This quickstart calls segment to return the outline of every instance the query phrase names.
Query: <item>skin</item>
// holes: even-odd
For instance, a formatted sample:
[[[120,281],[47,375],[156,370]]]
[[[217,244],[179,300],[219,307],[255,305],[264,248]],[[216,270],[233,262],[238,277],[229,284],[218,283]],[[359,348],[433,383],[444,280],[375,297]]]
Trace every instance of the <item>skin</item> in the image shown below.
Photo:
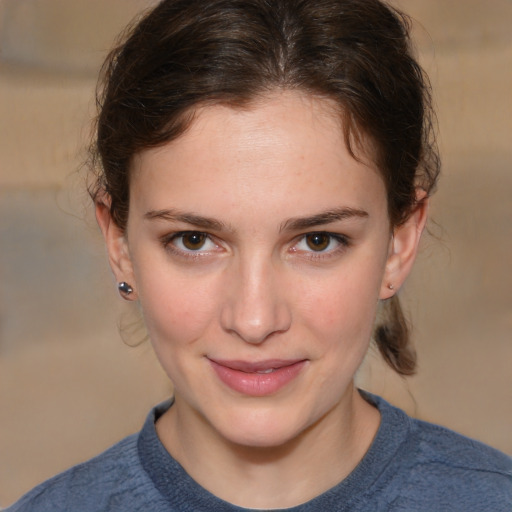
[[[111,264],[117,280],[130,282],[135,292],[129,297],[139,300],[153,347],[175,390],[175,405],[157,422],[157,432],[165,447],[198,483],[226,501],[251,508],[286,508],[305,502],[336,484],[350,473],[367,451],[380,423],[379,413],[354,390],[353,378],[368,348],[379,301],[390,297],[402,285],[412,265],[426,217],[425,200],[403,225],[394,229],[389,225],[385,186],[375,165],[362,153],[359,162],[350,156],[332,103],[295,92],[279,92],[260,100],[243,110],[218,105],[200,109],[187,133],[169,144],[143,151],[133,159],[130,189],[131,199],[126,233],[113,223],[107,202],[97,204],[97,217],[106,240]],[[274,360],[301,361],[299,374],[277,391],[257,397],[241,393],[224,384],[214,370],[211,360],[263,361]]]

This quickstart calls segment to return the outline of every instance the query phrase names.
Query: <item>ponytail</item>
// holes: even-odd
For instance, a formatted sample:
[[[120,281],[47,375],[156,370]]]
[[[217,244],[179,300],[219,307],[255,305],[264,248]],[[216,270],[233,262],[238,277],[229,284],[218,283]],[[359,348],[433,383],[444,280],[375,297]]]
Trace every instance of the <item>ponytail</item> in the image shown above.
[[[383,304],[382,321],[375,329],[374,338],[379,350],[387,364],[400,375],[407,376],[414,374],[416,369],[416,353],[410,341],[408,325],[400,304],[399,298],[395,295]]]

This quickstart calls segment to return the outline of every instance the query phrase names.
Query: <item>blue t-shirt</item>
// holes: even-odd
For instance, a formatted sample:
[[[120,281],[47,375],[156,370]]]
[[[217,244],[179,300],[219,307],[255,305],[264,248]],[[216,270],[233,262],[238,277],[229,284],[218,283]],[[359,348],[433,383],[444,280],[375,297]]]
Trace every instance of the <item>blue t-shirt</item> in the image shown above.
[[[290,512],[372,512],[459,511],[512,512],[512,459],[499,451],[438,426],[411,418],[379,397],[363,393],[366,399],[377,407],[381,414],[381,423],[375,438],[366,455],[348,477],[326,492],[304,504],[286,510]],[[232,505],[216,497],[196,483],[166,450],[156,434],[155,420],[172,405],[167,401],[151,411],[140,433],[128,437],[94,459],[74,467],[38,486],[9,508],[6,512],[127,512],[134,511],[157,512],[248,512],[248,509]]]

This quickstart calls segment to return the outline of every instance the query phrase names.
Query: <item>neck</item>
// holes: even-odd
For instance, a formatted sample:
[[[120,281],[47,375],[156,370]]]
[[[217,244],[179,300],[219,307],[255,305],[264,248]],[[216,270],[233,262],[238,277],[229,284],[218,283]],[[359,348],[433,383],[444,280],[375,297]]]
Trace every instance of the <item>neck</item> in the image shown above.
[[[186,415],[180,414],[179,401],[157,422],[157,432],[165,447],[195,481],[216,496],[237,506],[263,509],[292,507],[308,501],[326,491],[340,482],[356,467],[368,449],[376,433],[380,420],[379,412],[364,400],[356,390],[351,389],[337,406],[295,438],[280,446],[264,447],[244,446],[232,443],[223,438],[204,421],[192,420]]]

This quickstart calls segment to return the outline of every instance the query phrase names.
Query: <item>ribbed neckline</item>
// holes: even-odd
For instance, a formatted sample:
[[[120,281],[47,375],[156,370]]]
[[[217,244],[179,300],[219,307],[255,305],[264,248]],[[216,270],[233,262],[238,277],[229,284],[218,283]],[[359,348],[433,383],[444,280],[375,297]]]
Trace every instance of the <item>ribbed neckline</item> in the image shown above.
[[[405,446],[410,427],[410,420],[404,412],[392,406],[380,397],[361,391],[362,395],[368,402],[377,407],[381,415],[381,422],[376,435],[369,449],[359,464],[344,480],[324,493],[301,505],[285,509],[288,512],[306,512],[322,510],[347,510],[366,495],[375,491],[386,470],[390,463],[397,459],[397,452]],[[158,490],[176,510],[193,510],[199,512],[246,512],[251,509],[235,506],[218,498],[195,482],[182,467],[167,451],[157,436],[155,421],[172,406],[172,399],[154,408],[148,416],[138,438],[138,452],[142,465]]]

